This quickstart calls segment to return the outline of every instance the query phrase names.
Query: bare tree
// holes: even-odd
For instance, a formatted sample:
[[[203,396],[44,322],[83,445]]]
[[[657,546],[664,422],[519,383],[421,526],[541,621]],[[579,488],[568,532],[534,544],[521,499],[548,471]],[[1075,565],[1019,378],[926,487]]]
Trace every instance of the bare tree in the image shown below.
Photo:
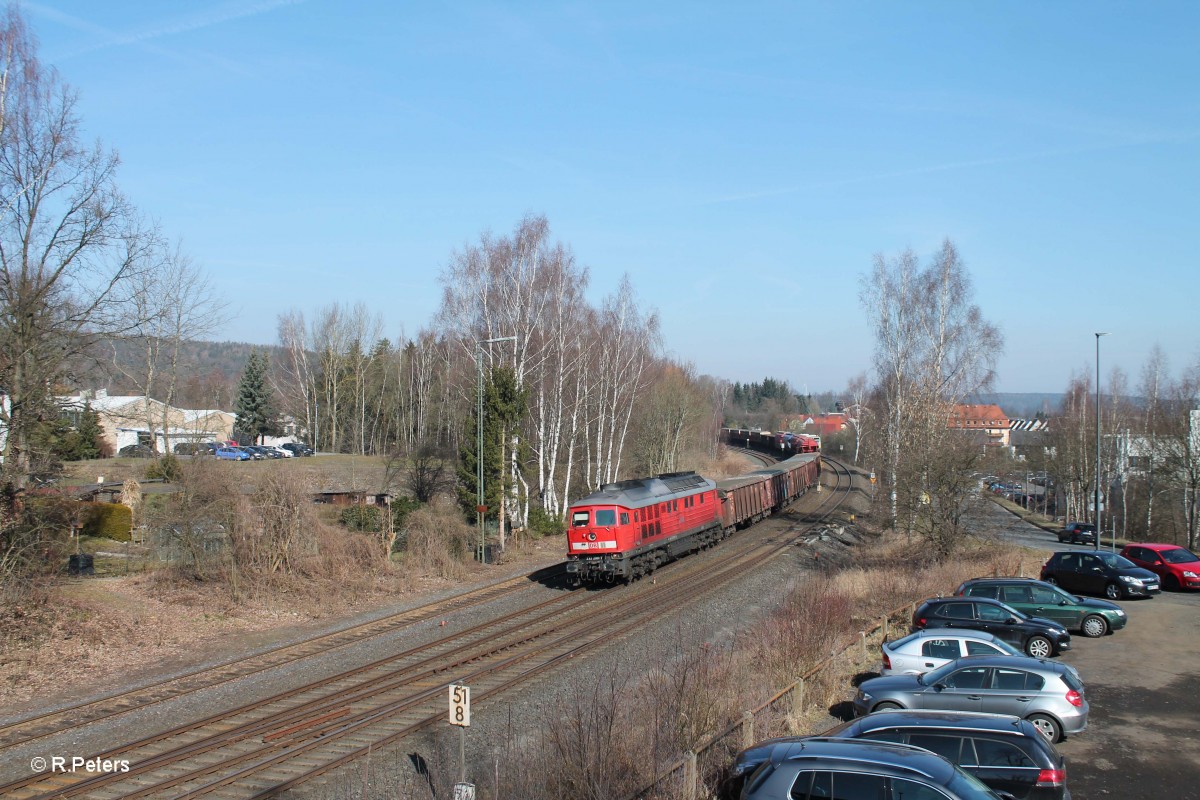
[[[115,182],[117,159],[112,152],[82,144],[75,93],[59,81],[55,72],[38,64],[34,43],[16,6],[9,6],[0,18],[0,314],[0,380],[9,400],[0,410],[0,421],[7,430],[3,469],[16,509],[20,509],[29,474],[30,433],[39,420],[51,412],[54,382],[68,360],[88,351],[104,338],[129,332],[137,320],[130,318],[153,238],[147,235]]]
[[[184,342],[204,338],[216,331],[226,320],[227,303],[212,284],[208,276],[177,245],[173,251],[167,251],[163,243],[156,239],[145,253],[148,261],[141,289],[131,298],[138,327],[130,335],[141,342],[143,358],[140,371],[124,364],[119,360],[117,342],[112,343],[113,363],[143,394],[144,413],[153,448],[158,449],[157,425],[161,434],[164,453],[170,453],[170,431],[173,426],[170,414],[178,395],[180,354]],[[158,394],[159,403],[155,405],[151,398]]]
[[[875,366],[883,408],[879,412],[884,421],[883,440],[892,527],[898,524],[902,505],[908,512],[910,525],[938,503],[956,504],[962,501],[956,490],[938,497],[930,490],[953,485],[945,480],[935,484],[930,481],[954,404],[989,386],[993,378],[995,361],[1002,348],[1002,336],[973,302],[970,278],[954,244],[947,239],[926,267],[922,268],[911,250],[889,260],[876,255],[873,273],[863,278],[860,299],[872,321],[876,338]],[[941,509],[941,520],[953,519],[953,509]]]

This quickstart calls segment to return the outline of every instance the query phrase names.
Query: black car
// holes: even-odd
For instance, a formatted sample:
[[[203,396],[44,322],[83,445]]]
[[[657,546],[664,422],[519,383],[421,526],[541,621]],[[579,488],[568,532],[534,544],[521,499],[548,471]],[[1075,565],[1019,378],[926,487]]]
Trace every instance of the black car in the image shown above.
[[[122,457],[151,458],[157,457],[154,449],[146,445],[140,444],[133,444],[120,448],[117,455]]]
[[[1010,715],[955,711],[893,709],[870,714],[839,725],[822,735],[831,738],[895,742],[917,746],[941,755],[997,792],[1005,792],[1021,800],[1061,800],[1067,796],[1065,760],[1053,745],[1029,721]],[[771,757],[776,748],[785,747],[809,737],[788,737],[760,742],[738,754],[731,772],[730,789],[736,789],[745,778]]]
[[[745,800],[777,800],[782,797],[797,800],[816,800],[820,798],[936,798],[940,800],[994,800],[999,796],[978,780],[937,754],[909,745],[883,741],[865,741],[812,737],[795,742],[772,753],[748,779],[741,796]]]
[[[1028,615],[1050,619],[1073,631],[1077,631],[1089,637],[1100,637],[1126,626],[1128,619],[1125,611],[1118,605],[1106,600],[1077,597],[1056,586],[1031,578],[1009,577],[971,579],[961,584],[955,592],[956,596],[994,598]]]
[[[1094,524],[1078,522],[1068,522],[1056,535],[1060,543],[1090,544],[1095,545],[1096,541],[1096,528]]]
[[[295,457],[306,456],[312,456],[314,453],[313,449],[303,443],[297,442],[290,442],[278,446],[284,449],[291,451]]]
[[[1103,595],[1112,601],[1126,597],[1149,597],[1159,593],[1161,589],[1159,576],[1148,570],[1138,567],[1127,559],[1115,553],[1104,551],[1075,550],[1054,553],[1041,569],[1041,579],[1060,586],[1068,591]]]
[[[912,630],[920,630],[928,627],[963,628],[988,632],[1021,649],[1030,656],[1040,658],[1056,655],[1070,648],[1070,635],[1064,626],[1047,619],[1028,616],[996,600],[971,597],[931,598],[920,604],[912,616]]]

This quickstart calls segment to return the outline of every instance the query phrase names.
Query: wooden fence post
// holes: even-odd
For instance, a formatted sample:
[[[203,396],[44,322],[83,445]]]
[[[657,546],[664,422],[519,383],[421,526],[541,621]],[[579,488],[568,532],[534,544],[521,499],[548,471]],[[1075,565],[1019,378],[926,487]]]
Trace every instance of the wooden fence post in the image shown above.
[[[742,748],[746,749],[755,743],[754,733],[754,717],[752,712],[747,710],[742,714]]]
[[[801,718],[805,711],[805,679],[801,677],[797,679],[795,688],[793,692],[793,713],[797,718]]]
[[[685,755],[685,760],[684,779],[685,783],[684,790],[684,796],[685,800],[696,800],[698,792],[698,777],[697,758],[696,753],[692,751],[688,751]]]
[[[889,632],[889,619],[885,614],[881,621],[881,629],[883,641],[887,641]]]
[[[865,659],[867,655],[867,636],[865,631],[859,631],[860,641],[860,654],[862,659]]]

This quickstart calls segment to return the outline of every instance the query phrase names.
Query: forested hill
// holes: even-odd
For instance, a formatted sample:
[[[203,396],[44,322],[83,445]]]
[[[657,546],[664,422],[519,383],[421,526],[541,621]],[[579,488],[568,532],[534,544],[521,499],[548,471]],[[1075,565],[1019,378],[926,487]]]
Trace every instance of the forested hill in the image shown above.
[[[250,353],[255,350],[267,353],[273,361],[282,351],[276,346],[236,342],[186,341],[181,344],[176,405],[185,408],[232,408],[233,395]],[[110,394],[143,394],[146,352],[144,343],[137,339],[118,339],[106,342],[91,361],[78,364],[73,372],[72,389],[105,389]],[[164,371],[169,367],[169,359],[164,355],[157,370]],[[163,393],[151,391],[156,396]]]

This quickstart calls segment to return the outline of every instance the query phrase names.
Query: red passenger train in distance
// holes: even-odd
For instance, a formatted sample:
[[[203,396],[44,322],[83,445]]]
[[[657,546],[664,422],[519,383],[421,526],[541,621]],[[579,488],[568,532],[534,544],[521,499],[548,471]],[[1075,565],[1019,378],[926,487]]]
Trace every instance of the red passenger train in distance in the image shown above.
[[[804,452],[772,466],[748,474],[716,482],[690,471],[611,483],[572,504],[569,517],[567,571],[573,582],[607,583],[632,581],[675,558],[716,544],[734,532],[782,509],[819,482],[821,464],[819,452]]]

